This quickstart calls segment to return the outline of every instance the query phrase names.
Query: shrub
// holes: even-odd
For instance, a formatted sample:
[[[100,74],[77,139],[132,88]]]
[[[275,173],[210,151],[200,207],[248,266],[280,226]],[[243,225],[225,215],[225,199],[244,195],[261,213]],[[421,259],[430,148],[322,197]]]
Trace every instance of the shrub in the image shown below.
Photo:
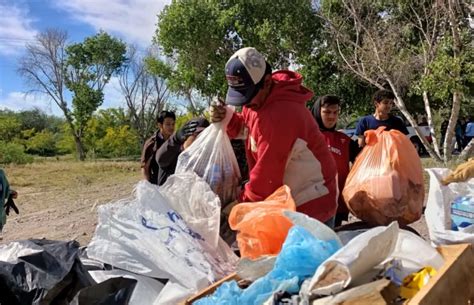
[[[37,133],[29,139],[27,140],[26,144],[28,153],[37,154],[41,156],[52,156],[56,154],[56,144],[55,135],[49,131],[44,130],[38,133]]]
[[[33,157],[26,154],[22,145],[15,143],[8,143],[0,140],[0,163],[4,164],[8,164],[12,163],[17,164],[24,164],[33,162]]]
[[[134,131],[130,129],[129,125],[123,125],[125,126],[111,127],[107,128],[106,134],[103,138],[98,141],[97,150],[97,155],[103,157],[120,157],[136,155],[140,155],[140,146],[138,137]]]

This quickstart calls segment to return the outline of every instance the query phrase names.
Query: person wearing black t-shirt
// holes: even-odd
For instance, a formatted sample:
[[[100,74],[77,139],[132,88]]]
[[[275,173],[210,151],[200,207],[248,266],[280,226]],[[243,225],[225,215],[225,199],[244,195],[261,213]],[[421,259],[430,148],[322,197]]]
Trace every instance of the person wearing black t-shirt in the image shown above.
[[[355,135],[358,135],[358,143],[360,147],[365,147],[365,141],[364,132],[367,130],[374,130],[381,126],[385,126],[387,131],[393,129],[395,129],[407,135],[409,133],[402,119],[391,114],[390,113],[393,107],[395,97],[392,92],[385,90],[377,90],[372,98],[375,108],[375,113],[370,115],[365,116],[360,119],[357,125]]]

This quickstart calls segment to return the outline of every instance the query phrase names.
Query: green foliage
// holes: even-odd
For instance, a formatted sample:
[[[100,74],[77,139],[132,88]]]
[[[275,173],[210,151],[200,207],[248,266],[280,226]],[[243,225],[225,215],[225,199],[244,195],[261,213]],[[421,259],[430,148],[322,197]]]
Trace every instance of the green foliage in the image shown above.
[[[80,83],[72,84],[70,89],[74,92],[74,96],[72,101],[73,107],[73,115],[75,119],[74,123],[77,130],[82,131],[85,127],[92,116],[93,112],[102,104],[103,100],[103,95],[102,91],[95,89],[91,88],[83,82]]]
[[[42,110],[38,109],[34,109],[32,110],[22,111],[16,114],[16,115],[21,123],[21,129],[24,130],[28,129],[41,130],[46,129],[48,126],[48,117]]]
[[[276,68],[286,66],[292,62],[298,63],[300,57],[311,53],[315,38],[318,33],[319,22],[313,13],[310,1],[263,0],[259,1],[223,1],[219,0],[201,1],[197,0],[187,1],[174,1],[161,12],[158,19],[158,27],[155,39],[163,48],[164,54],[170,57],[175,64],[172,70],[172,88],[195,88],[204,96],[224,95],[226,88],[224,73],[225,64],[228,59],[235,51],[244,46],[253,46],[267,56],[269,62]],[[165,75],[169,69],[161,66],[159,70]]]
[[[13,126],[14,128],[5,128],[1,129],[7,136],[8,141],[0,141],[4,147],[0,150],[2,154],[0,162],[11,163],[25,163],[34,160],[27,154],[33,154],[43,156],[53,156],[73,153],[76,149],[76,144],[69,124],[62,119],[43,114],[39,116],[37,111],[28,112],[25,117],[25,112],[0,111],[0,126]],[[140,154],[140,144],[136,131],[130,128],[129,115],[121,108],[110,108],[95,112],[88,122],[83,139],[85,152],[94,157],[113,157],[136,156]],[[54,127],[55,133],[48,128],[37,131],[35,127],[40,128],[45,121],[50,122],[62,122]],[[29,129],[22,128],[36,126]]]
[[[15,117],[7,113],[4,113],[0,115],[0,141],[10,142],[13,138],[20,136],[21,125],[20,121]]]
[[[12,143],[3,141],[0,141],[0,164],[8,164],[12,163],[17,164],[24,164],[33,162],[33,157],[26,154],[22,145],[16,143]]]
[[[103,88],[109,81],[112,76],[120,71],[122,65],[125,61],[126,48],[126,44],[102,31],[97,34],[87,38],[81,43],[72,44],[66,48],[67,58],[66,62],[68,71],[65,84],[68,89],[72,91],[73,95],[72,106],[73,104],[72,115],[74,128],[73,132],[78,143],[77,147],[80,160],[85,159],[85,150],[82,140],[87,125],[93,114],[103,102]]]
[[[98,141],[97,155],[103,157],[119,157],[136,155],[140,155],[140,148],[139,139],[136,133],[127,125],[116,127],[111,127],[107,128],[106,133],[104,137]]]
[[[56,146],[56,139],[55,135],[51,132],[47,130],[44,130],[38,133],[33,136],[27,140],[26,144],[27,152],[33,154],[37,154],[41,156],[51,156],[55,155],[57,151]]]
[[[374,110],[371,101],[371,96],[375,89],[369,85],[364,83],[359,79],[341,69],[338,65],[338,58],[332,54],[331,50],[327,48],[322,48],[310,56],[303,58],[304,64],[299,72],[305,76],[305,85],[312,89],[315,95],[315,100],[318,96],[329,95],[337,95],[343,100],[342,113],[353,118],[364,115]]]
[[[88,123],[86,130],[86,134],[84,138],[86,149],[95,153],[98,151],[99,140],[105,137],[107,133],[107,128],[117,128],[126,125],[130,125],[129,121],[125,112],[122,108],[111,108],[103,110],[99,110],[91,119]]]
[[[65,49],[68,56],[67,61],[68,66],[74,70],[73,75],[69,75],[66,85],[70,87],[71,83],[89,82],[89,87],[102,90],[104,85],[108,82],[113,74],[119,71],[122,65],[125,60],[126,46],[122,41],[112,37],[105,32],[102,31],[95,35],[87,38],[81,43],[72,44]]]
[[[26,110],[15,113],[12,115],[16,116],[21,123],[21,129],[24,130],[33,129],[37,131],[41,131],[47,129],[54,133],[60,131],[60,126],[64,121],[64,119],[55,116],[49,115],[40,109],[36,108],[31,110]]]
[[[175,123],[175,131],[177,131],[188,121],[194,117],[192,114],[188,112],[187,114],[183,115],[177,116]]]
[[[448,99],[455,91],[460,92],[472,97],[474,93],[474,48],[472,43],[465,42],[465,48],[463,52],[454,56],[452,48],[453,44],[453,40],[451,36],[445,36],[439,50],[433,62],[428,67],[430,73],[422,77],[420,84],[419,89],[429,91],[435,99],[444,100]]]
[[[61,155],[72,153],[76,150],[76,146],[74,140],[74,139],[71,133],[70,126],[66,123],[65,123],[60,126],[61,131],[57,136],[56,141],[56,145],[57,153]]]

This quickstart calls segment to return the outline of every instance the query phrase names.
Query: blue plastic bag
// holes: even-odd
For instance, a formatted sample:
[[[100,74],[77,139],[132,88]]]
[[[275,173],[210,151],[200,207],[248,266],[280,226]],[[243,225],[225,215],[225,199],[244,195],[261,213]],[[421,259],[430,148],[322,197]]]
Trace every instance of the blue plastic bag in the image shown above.
[[[277,291],[286,291],[292,293],[297,293],[303,281],[307,278],[312,277],[318,266],[333,254],[340,248],[339,242],[335,240],[326,241],[318,240],[310,233],[305,229],[299,226],[293,226],[290,230],[281,251],[276,260],[273,270],[263,277],[256,281],[246,289],[240,289],[235,281],[225,283],[218,288],[214,294],[208,297],[198,300],[193,304],[202,305],[222,304],[231,305],[252,304],[256,305],[261,304],[270,298],[273,293]]]

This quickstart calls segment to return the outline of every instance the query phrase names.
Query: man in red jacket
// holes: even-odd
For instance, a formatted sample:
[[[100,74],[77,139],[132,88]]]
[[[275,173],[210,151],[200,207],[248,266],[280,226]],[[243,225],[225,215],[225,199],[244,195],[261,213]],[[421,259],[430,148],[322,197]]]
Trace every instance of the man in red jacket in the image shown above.
[[[298,210],[333,227],[338,195],[336,176],[337,171],[335,162],[320,131],[311,113],[305,106],[307,101],[312,98],[313,93],[302,85],[302,76],[298,73],[286,70],[271,72],[271,68],[262,55],[254,48],[243,48],[236,52],[226,64],[226,78],[228,82],[228,91],[225,103],[236,106],[244,106],[242,113],[234,113],[227,129],[230,138],[245,137],[247,159],[249,166],[249,180],[238,199],[239,202],[254,202],[263,200],[284,184],[290,187]],[[211,106],[211,121],[216,122],[221,121],[225,115],[226,109],[223,105]]]
[[[348,136],[341,132],[336,131],[336,126],[339,115],[341,105],[341,101],[337,96],[325,95],[326,96],[319,97],[314,104],[312,110],[313,115],[317,123],[336,162],[338,175],[338,184],[339,190],[338,207],[335,220],[335,225],[336,227],[341,225],[343,220],[346,221],[348,220],[349,211],[342,195],[342,191],[350,169],[350,162],[354,162],[355,159],[360,150],[358,143],[350,139]]]

